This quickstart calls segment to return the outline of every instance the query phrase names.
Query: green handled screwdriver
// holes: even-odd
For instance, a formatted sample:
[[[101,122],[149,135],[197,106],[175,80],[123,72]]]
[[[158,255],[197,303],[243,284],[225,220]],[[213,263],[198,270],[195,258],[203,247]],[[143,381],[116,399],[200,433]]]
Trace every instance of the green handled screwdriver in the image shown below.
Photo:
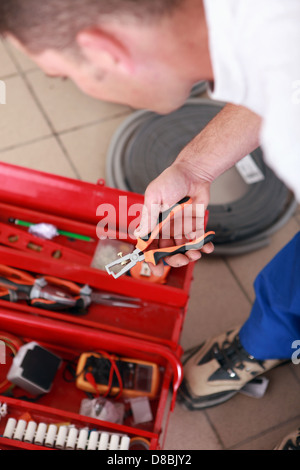
[[[61,235],[65,236],[69,238],[72,238],[89,242],[94,241],[92,238],[84,235],[78,234],[71,232],[56,229],[57,233]],[[36,224],[18,219],[14,218],[9,218],[9,222],[14,224],[17,225],[25,227],[30,227]]]

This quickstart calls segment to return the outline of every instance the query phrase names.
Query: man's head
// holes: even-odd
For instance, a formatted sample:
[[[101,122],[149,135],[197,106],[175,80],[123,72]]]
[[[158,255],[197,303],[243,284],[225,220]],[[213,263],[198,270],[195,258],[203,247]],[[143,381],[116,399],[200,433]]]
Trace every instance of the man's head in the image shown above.
[[[191,86],[200,79],[210,78],[210,63],[206,53],[207,49],[207,42],[202,2],[198,0],[42,0],[0,0],[0,34],[6,36],[27,54],[49,75],[70,77],[85,93],[100,99],[127,104],[137,108],[147,108],[162,112],[168,112],[182,104],[189,93]]]

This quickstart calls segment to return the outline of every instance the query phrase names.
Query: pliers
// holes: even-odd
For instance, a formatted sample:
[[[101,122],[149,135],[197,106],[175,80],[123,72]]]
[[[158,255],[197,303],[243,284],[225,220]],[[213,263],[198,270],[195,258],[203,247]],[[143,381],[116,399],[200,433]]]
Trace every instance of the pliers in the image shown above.
[[[189,197],[185,197],[170,208],[160,214],[155,228],[146,237],[137,239],[135,249],[132,253],[122,257],[106,265],[106,271],[116,279],[130,270],[136,263],[143,261],[157,265],[160,260],[176,254],[183,254],[190,250],[199,250],[207,243],[213,240],[215,233],[212,231],[208,232],[194,240],[181,245],[161,248],[157,248],[152,250],[147,250],[161,231],[164,225],[172,220],[177,213],[182,212],[187,205],[192,203],[192,199]],[[125,266],[116,272],[112,269],[118,265]]]
[[[68,292],[64,289],[66,282],[60,280],[53,277],[40,277],[36,278],[29,273],[21,270],[9,267],[4,265],[0,265],[0,299],[12,302],[16,302],[24,300],[30,305],[34,307],[39,308],[56,311],[72,308],[78,309],[78,311],[82,311],[85,306],[80,297],[72,292]]]
[[[90,305],[92,303],[111,306],[129,308],[137,308],[141,305],[139,299],[132,298],[103,291],[94,291],[87,285],[81,286],[74,282],[57,278],[53,276],[34,277],[30,273],[0,264],[0,300],[7,300],[11,302],[17,302],[21,300],[25,300],[32,306],[38,308],[55,311],[64,310],[70,310],[74,313],[83,314]]]

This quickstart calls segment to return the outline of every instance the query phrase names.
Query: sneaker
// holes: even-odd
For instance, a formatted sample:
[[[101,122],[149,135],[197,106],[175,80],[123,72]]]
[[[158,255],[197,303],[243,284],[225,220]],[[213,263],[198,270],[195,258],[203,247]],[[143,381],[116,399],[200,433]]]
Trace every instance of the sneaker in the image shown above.
[[[184,363],[184,378],[178,393],[178,398],[189,410],[197,410],[218,405],[228,400],[240,391],[246,384],[257,376],[284,362],[279,360],[269,360],[261,361],[248,354],[242,346],[238,335],[240,328],[229,331],[209,340],[194,350]]]
[[[299,429],[291,433],[282,440],[279,445],[274,448],[274,450],[300,450],[300,428],[297,428]]]

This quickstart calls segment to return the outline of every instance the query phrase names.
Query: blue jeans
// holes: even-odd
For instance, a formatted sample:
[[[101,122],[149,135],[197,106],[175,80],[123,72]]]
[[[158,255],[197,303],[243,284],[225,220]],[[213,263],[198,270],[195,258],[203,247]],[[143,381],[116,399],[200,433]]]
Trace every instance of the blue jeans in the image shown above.
[[[246,351],[257,359],[291,359],[293,351],[292,344],[295,340],[300,340],[300,231],[274,258],[260,273],[257,277],[254,284],[256,296],[250,316],[240,330],[240,340]]]

